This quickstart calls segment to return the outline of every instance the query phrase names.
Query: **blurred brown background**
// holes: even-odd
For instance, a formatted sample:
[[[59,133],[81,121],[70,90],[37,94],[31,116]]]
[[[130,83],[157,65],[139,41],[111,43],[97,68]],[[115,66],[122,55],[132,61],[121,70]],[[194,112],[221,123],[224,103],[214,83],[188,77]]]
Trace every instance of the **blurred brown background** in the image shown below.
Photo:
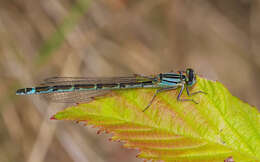
[[[51,104],[37,97],[15,96],[15,89],[32,86],[44,78],[54,76],[108,76],[132,73],[151,74],[183,69],[191,67],[204,77],[222,82],[234,95],[256,107],[260,107],[259,93],[260,89],[260,58],[259,54],[260,30],[260,1],[254,0],[148,0],[54,0],[35,1],[31,0],[0,0],[0,154],[0,162],[74,162],[138,162],[143,161],[136,158],[137,150],[122,149],[122,143],[109,142],[108,138],[112,135],[96,135],[97,129],[63,121],[53,121],[49,120],[52,114],[67,106],[62,104]]]

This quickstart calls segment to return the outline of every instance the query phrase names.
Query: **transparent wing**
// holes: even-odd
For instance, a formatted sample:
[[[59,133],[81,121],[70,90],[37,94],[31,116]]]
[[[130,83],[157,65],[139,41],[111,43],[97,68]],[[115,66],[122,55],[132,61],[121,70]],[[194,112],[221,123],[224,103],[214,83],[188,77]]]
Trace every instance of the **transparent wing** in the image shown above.
[[[156,79],[152,76],[143,76],[135,74],[131,75],[118,77],[106,77],[108,78],[102,77],[54,77],[45,79],[42,83],[39,84],[42,86],[48,86],[63,85],[84,84],[91,84],[118,83],[125,83],[149,81]],[[78,91],[64,92],[54,92],[43,94],[40,95],[44,97],[48,100],[52,102],[73,103],[77,103],[88,102],[92,100],[96,97],[104,95],[112,91],[108,90],[105,90],[99,89],[101,90],[94,90],[82,91],[76,90]]]
[[[112,91],[106,90],[97,90],[95,91],[80,91],[64,92],[54,93],[40,94],[49,101],[53,102],[66,103],[80,103],[89,102],[93,100],[94,100],[95,97],[102,96]]]
[[[126,83],[135,82],[146,81],[150,81],[155,79],[155,77],[151,76],[142,76],[137,74],[133,74],[133,75],[118,77],[54,77],[45,79],[44,81],[39,84],[42,85],[48,86],[59,85],[63,85],[80,84],[93,84],[112,83]]]

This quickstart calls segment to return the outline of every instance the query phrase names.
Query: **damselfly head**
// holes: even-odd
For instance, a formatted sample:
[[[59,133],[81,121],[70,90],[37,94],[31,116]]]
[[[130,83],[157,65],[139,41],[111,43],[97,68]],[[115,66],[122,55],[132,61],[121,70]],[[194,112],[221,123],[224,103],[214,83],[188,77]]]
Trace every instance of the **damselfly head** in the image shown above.
[[[186,70],[186,82],[188,86],[191,86],[195,84],[196,82],[196,75],[193,69],[189,68],[187,69]]]

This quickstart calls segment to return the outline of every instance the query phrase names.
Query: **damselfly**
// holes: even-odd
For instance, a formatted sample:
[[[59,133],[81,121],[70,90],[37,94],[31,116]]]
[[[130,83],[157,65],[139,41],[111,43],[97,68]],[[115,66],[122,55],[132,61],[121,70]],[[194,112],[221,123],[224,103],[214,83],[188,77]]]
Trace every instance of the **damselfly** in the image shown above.
[[[157,88],[157,89],[149,104],[145,107],[143,111],[144,111],[150,107],[156,96],[159,92],[171,90],[181,88],[177,98],[178,101],[191,101],[197,103],[192,99],[186,99],[180,98],[185,88],[188,96],[204,92],[198,91],[190,94],[188,87],[193,86],[196,82],[196,77],[195,73],[193,69],[188,68],[186,71],[180,71],[177,73],[161,73],[157,75],[152,76],[134,75],[122,77],[98,78],[76,77],[56,77],[45,79],[43,83],[37,87],[19,89],[16,93],[18,95],[23,95],[40,94],[46,97],[50,100],[56,102],[73,103],[77,103],[88,102],[94,99],[95,97],[104,95],[114,90],[122,89],[141,88]]]

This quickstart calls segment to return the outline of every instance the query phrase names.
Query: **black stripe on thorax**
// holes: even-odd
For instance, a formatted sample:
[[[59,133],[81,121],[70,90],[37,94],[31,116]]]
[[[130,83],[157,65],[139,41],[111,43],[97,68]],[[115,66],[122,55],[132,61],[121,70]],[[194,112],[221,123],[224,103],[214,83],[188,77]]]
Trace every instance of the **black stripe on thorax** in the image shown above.
[[[171,81],[162,79],[164,80],[161,81],[163,81],[171,83],[176,83],[176,84],[180,82]]]
[[[171,78],[178,79],[182,76],[179,74],[162,74],[162,78]]]

